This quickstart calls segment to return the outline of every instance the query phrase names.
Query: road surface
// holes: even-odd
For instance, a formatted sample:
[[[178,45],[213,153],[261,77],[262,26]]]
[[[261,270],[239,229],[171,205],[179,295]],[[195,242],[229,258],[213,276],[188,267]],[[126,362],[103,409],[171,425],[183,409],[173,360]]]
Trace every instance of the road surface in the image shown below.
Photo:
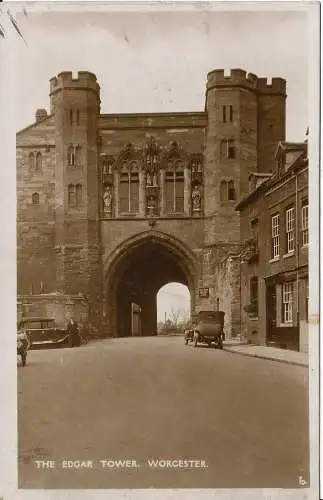
[[[299,477],[308,482],[308,381],[306,368],[238,355],[210,348],[185,346],[181,337],[110,339],[93,342],[79,348],[30,351],[26,367],[18,367],[19,488],[26,488],[158,488],[298,488]]]

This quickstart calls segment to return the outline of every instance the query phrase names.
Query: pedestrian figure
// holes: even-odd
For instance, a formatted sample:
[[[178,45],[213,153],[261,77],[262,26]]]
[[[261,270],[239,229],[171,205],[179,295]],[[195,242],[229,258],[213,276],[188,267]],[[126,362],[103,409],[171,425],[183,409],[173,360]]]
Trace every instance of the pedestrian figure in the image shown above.
[[[68,323],[67,326],[67,332],[69,336],[69,340],[71,347],[79,346],[81,342],[80,339],[79,331],[77,323],[71,318]]]

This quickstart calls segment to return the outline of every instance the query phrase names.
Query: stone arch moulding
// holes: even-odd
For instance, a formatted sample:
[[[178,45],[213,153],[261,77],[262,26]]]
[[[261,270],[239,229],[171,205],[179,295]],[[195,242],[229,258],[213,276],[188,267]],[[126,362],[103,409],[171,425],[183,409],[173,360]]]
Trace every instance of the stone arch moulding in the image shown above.
[[[135,161],[138,165],[139,168],[142,168],[142,155],[140,151],[133,146],[133,144],[129,143],[122,148],[122,149],[119,153],[116,158],[115,165],[114,163],[115,168],[119,170],[121,169],[124,162],[128,162]]]
[[[171,142],[169,146],[165,149],[161,155],[160,161],[160,165],[163,169],[167,168],[169,160],[170,161],[179,160],[183,162],[185,167],[189,165],[189,157],[182,146],[181,146],[176,142]]]
[[[193,290],[195,286],[196,274],[196,259],[192,250],[187,245],[176,238],[160,231],[154,230],[150,230],[134,235],[123,242],[104,260],[104,274],[107,286],[110,287],[117,273],[120,268],[120,264],[126,256],[129,251],[147,243],[158,243],[168,248],[178,259],[178,263],[187,277],[189,284],[189,288]]]

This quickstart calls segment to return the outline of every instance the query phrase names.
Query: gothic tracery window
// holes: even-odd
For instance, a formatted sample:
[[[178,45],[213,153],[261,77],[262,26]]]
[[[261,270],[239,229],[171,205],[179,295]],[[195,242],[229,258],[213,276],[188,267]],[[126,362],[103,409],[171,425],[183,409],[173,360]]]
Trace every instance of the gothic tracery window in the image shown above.
[[[167,168],[165,178],[166,211],[169,213],[184,213],[184,166],[180,160],[169,160]]]
[[[139,213],[139,173],[138,166],[136,161],[124,161],[120,174],[119,181],[119,209],[120,213]]]

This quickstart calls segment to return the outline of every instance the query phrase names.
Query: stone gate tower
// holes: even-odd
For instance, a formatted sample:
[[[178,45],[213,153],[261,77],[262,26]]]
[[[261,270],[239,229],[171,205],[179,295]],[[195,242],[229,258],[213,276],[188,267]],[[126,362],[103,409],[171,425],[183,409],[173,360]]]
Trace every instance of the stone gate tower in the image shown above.
[[[286,81],[276,77],[269,84],[266,78],[259,78],[255,75],[239,69],[233,69],[227,76],[223,70],[216,70],[209,73],[207,79],[206,108],[208,119],[206,134],[204,165],[205,177],[205,235],[204,246],[208,256],[205,267],[206,276],[203,282],[209,282],[213,294],[209,305],[218,303],[220,308],[226,311],[227,319],[230,318],[231,328],[238,332],[240,327],[240,231],[239,214],[235,209],[238,200],[245,197],[249,191],[249,175],[253,172],[267,172],[272,168],[275,149],[279,140],[285,140],[285,111]],[[214,284],[214,273],[217,279]],[[210,259],[213,263],[210,269]]]
[[[136,309],[137,335],[156,335],[156,294],[161,286],[174,280],[185,284],[190,288],[193,313],[200,310],[220,308],[225,311],[227,336],[236,335],[240,330],[240,220],[234,206],[248,193],[250,172],[270,172],[277,142],[285,139],[285,113],[286,81],[275,77],[271,82],[236,68],[227,75],[222,69],[208,73],[205,109],[200,112],[124,114],[102,114],[100,108],[100,90],[94,74],[80,71],[76,79],[67,71],[50,80],[51,111],[37,110],[35,123],[17,134],[18,236],[18,290],[21,314],[53,315],[63,324],[67,311],[101,335],[124,336],[132,334],[132,310]]]
[[[99,324],[101,305],[101,276],[99,228],[99,206],[100,202],[99,189],[99,136],[98,123],[100,111],[100,89],[95,76],[88,72],[79,72],[76,79],[72,79],[72,73],[65,72],[50,80],[51,114],[54,120],[55,128],[55,240],[56,262],[56,290],[64,295],[79,295],[87,299],[88,305],[88,318],[91,323]]]

